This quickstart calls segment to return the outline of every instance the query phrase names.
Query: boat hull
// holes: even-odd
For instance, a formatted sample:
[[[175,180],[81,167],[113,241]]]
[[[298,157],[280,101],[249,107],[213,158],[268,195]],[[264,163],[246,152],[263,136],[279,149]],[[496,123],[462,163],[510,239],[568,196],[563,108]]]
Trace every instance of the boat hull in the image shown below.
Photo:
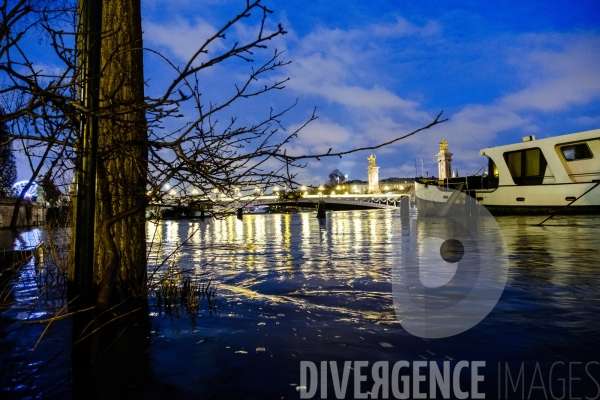
[[[466,193],[474,198],[493,215],[575,215],[600,214],[600,186],[593,183],[577,183],[561,185],[513,186],[499,187],[493,190],[467,190]],[[444,187],[416,182],[415,187],[415,197],[417,209],[421,215],[436,215],[442,208],[451,191]]]

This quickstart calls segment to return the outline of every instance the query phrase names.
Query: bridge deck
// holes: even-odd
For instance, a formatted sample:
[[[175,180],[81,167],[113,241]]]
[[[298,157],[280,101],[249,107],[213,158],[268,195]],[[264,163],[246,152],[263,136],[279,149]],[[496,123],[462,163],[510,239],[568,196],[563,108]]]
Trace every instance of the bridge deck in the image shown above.
[[[278,196],[243,197],[239,198],[197,199],[196,202],[200,204],[205,203],[211,204],[213,208],[234,209],[245,207],[248,208],[255,206],[266,205],[285,205],[301,207],[316,207],[320,201],[325,202],[327,208],[331,210],[374,209],[391,209],[396,208],[401,198],[408,195],[404,194],[382,194],[378,195],[331,195],[327,196],[317,195],[308,195],[296,200],[283,199]],[[150,204],[149,207],[190,207],[184,203],[171,203],[169,204]]]

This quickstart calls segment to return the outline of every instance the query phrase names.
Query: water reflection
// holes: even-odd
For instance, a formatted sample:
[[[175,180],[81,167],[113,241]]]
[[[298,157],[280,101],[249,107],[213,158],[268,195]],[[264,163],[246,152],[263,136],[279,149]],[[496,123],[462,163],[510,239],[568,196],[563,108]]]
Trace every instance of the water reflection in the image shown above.
[[[583,285],[596,282],[598,277],[592,272],[597,270],[597,266],[600,259],[600,237],[598,233],[600,217],[590,217],[576,216],[567,218],[554,218],[552,225],[539,227],[534,225],[539,222],[540,217],[497,218],[506,239],[511,259],[511,275],[513,279],[518,278],[518,282],[514,282],[515,286],[528,282],[545,282],[562,286]],[[581,279],[583,275],[587,279]]]
[[[202,244],[191,240],[179,250],[180,263],[187,268],[189,263],[203,263],[201,272],[196,264],[195,272],[206,274],[219,281],[222,296],[240,299],[241,292],[252,298],[259,296],[276,301],[291,303],[303,308],[338,309],[352,316],[393,323],[394,319],[390,304],[386,304],[385,315],[375,315],[366,303],[359,307],[349,307],[349,300],[356,306],[371,298],[385,298],[389,289],[389,273],[392,260],[392,223],[395,213],[385,212],[352,211],[332,213],[324,223],[315,218],[313,213],[261,215],[245,215],[243,221],[232,218],[214,221],[200,222],[204,231]],[[174,252],[178,244],[175,238],[182,236],[169,233],[162,237],[160,255],[164,260]],[[183,223],[180,230],[191,230]],[[373,288],[367,292],[366,287]]]
[[[192,354],[216,357],[222,365],[216,373],[192,373],[209,397],[229,393],[262,393],[266,395],[297,396],[298,360],[436,360],[485,359],[492,365],[498,361],[547,362],[572,359],[586,360],[590,358],[589,349],[600,337],[593,327],[600,323],[600,276],[596,273],[600,254],[599,217],[556,218],[550,227],[535,227],[536,218],[501,217],[498,222],[506,239],[510,266],[507,286],[497,306],[483,321],[465,333],[446,339],[427,341],[410,335],[401,328],[394,313],[391,291],[391,270],[404,256],[397,250],[403,238],[411,235],[410,223],[416,223],[415,214],[409,219],[389,211],[329,212],[325,221],[319,220],[313,214],[245,215],[243,222],[235,220],[200,222],[203,241],[182,248],[181,261],[184,265],[197,257],[205,262],[201,271],[218,281],[222,317],[202,320],[200,333],[189,332],[190,340],[203,343],[198,349],[186,348]],[[209,383],[213,377],[238,368],[246,372],[229,383],[229,389]],[[163,237],[163,258],[176,245]],[[173,358],[170,353],[159,353],[162,362]],[[189,360],[199,371],[204,363]],[[183,351],[177,350],[178,357],[186,357]],[[178,339],[164,332],[165,338]],[[169,369],[154,365],[165,373]]]

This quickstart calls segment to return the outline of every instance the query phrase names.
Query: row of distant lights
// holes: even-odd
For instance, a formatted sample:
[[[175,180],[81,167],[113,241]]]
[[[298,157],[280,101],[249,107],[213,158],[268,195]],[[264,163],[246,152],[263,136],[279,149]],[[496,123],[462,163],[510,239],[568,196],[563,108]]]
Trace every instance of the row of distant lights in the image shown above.
[[[331,194],[334,195],[336,194],[336,190],[340,192],[340,186],[338,185],[335,190],[332,191]],[[306,186],[302,186],[301,189],[304,193],[305,197],[308,194],[306,190]],[[357,186],[353,186],[353,192],[355,193],[359,193],[358,188]],[[318,190],[320,194],[324,189],[323,185],[319,186],[317,190]],[[386,192],[390,190],[389,186],[385,186],[384,189]],[[280,191],[279,190],[278,186],[273,189],[276,192]],[[400,190],[404,190],[404,186],[400,186]],[[348,194],[347,190],[344,194]]]
[[[171,189],[169,184],[165,184],[165,189],[172,197],[176,195],[176,191],[173,189]],[[308,196],[307,187],[302,185],[301,190],[303,192],[304,196]],[[340,192],[340,186],[338,185],[335,190],[331,191],[331,195],[336,195],[336,190]],[[212,190],[217,198],[219,194],[219,190],[216,188]],[[323,192],[324,188],[321,184],[317,189],[319,193]],[[276,186],[273,189],[275,195],[279,192],[280,188]],[[192,191],[192,195],[198,195],[198,191],[195,187]],[[358,194],[358,187],[353,185],[353,192]],[[255,191],[257,194],[261,192],[260,188],[256,186]],[[384,189],[386,192],[389,191],[389,186],[385,186]],[[236,188],[237,195],[239,196],[240,189]],[[404,187],[400,185],[400,190],[404,190]],[[287,190],[287,186],[284,186],[284,190]],[[345,195],[349,194],[346,190]],[[148,192],[149,194],[152,192]]]

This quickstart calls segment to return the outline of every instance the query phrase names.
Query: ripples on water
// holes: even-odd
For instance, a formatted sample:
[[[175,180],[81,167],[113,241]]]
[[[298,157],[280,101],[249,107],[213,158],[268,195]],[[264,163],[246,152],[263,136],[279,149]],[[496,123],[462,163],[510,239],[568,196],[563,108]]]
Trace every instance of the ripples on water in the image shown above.
[[[506,240],[510,265],[507,285],[497,306],[482,322],[467,332],[445,339],[427,340],[412,336],[402,329],[395,316],[392,298],[391,271],[399,256],[395,249],[402,228],[397,211],[373,211],[328,212],[326,222],[317,220],[314,213],[245,215],[243,221],[230,217],[222,220],[168,221],[147,224],[150,274],[177,250],[180,268],[204,281],[211,279],[217,286],[218,314],[204,312],[193,322],[185,317],[170,319],[152,309],[151,355],[155,384],[154,395],[167,394],[172,397],[298,398],[300,361],[390,361],[435,361],[486,360],[484,388],[489,398],[497,398],[497,363],[509,363],[516,374],[523,361],[528,385],[536,362],[540,363],[548,388],[547,371],[553,362],[584,362],[598,360],[595,349],[599,340],[600,312],[600,217],[555,217],[547,226],[535,227],[541,217],[502,217],[497,219]],[[583,392],[594,397],[596,391],[592,381],[583,379],[573,393]],[[600,383],[598,368],[592,367],[591,371]]]
[[[181,264],[212,277],[219,283],[220,317],[206,318],[184,335],[163,329],[159,341],[187,339],[189,347],[175,356],[168,346],[158,359],[166,355],[173,363],[161,363],[163,375],[172,372],[177,360],[186,358],[186,367],[178,370],[193,381],[186,390],[210,394],[227,393],[281,394],[293,397],[293,385],[299,384],[299,361],[348,360],[390,361],[443,360],[482,360],[487,362],[486,375],[496,376],[498,361],[518,368],[523,361],[530,365],[538,361],[547,369],[555,361],[589,361],[598,358],[593,351],[599,338],[600,240],[598,233],[600,217],[554,218],[548,226],[536,227],[540,217],[503,217],[497,219],[507,242],[510,266],[507,286],[497,306],[483,322],[465,333],[445,339],[425,340],[407,334],[400,326],[394,313],[391,292],[391,267],[398,262],[396,250],[400,229],[397,212],[381,211],[331,212],[325,222],[320,222],[311,214],[244,216],[243,222],[233,218],[207,222],[162,222],[158,226],[148,225],[149,238],[154,231],[163,239],[162,257],[188,235],[197,232],[181,251]],[[204,368],[214,358],[213,368]],[[223,251],[218,246],[232,246]]]

